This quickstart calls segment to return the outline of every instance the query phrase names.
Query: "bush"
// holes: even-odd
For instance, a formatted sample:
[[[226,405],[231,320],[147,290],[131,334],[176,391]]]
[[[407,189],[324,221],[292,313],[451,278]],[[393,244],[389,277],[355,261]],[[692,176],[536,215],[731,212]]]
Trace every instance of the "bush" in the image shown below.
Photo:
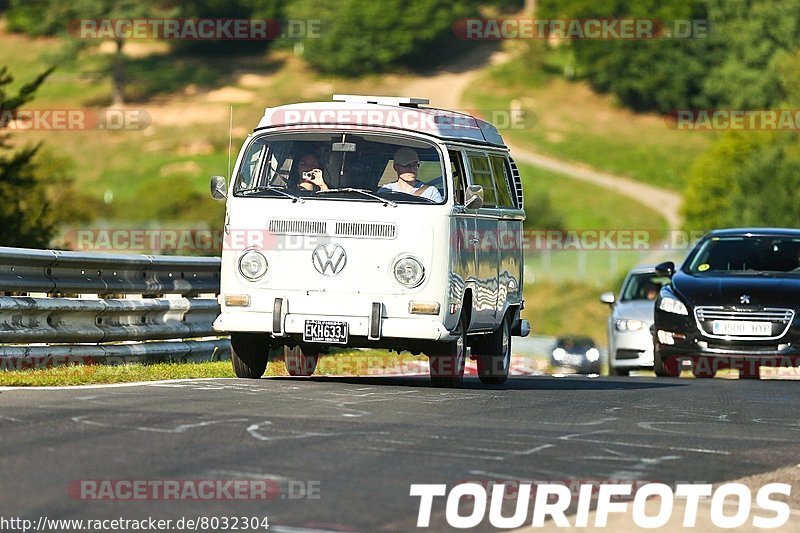
[[[555,209],[552,203],[550,196],[546,194],[536,194],[534,195],[528,195],[525,199],[525,207],[526,219],[524,223],[525,229],[540,230],[564,230],[566,226],[562,213]]]

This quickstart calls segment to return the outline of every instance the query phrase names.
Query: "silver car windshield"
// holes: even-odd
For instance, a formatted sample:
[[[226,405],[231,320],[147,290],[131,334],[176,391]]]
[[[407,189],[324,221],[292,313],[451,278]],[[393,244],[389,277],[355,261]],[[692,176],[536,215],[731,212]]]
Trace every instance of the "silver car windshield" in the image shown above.
[[[373,202],[433,204],[443,203],[447,197],[444,177],[444,168],[437,149],[430,143],[407,138],[365,133],[339,132],[298,132],[294,133],[265,134],[254,138],[246,148],[236,180],[234,195],[250,197],[279,196],[278,190],[304,199]]]
[[[619,301],[651,300],[655,300],[662,286],[669,281],[667,278],[659,277],[654,273],[646,273],[640,273],[632,274],[623,288]]]

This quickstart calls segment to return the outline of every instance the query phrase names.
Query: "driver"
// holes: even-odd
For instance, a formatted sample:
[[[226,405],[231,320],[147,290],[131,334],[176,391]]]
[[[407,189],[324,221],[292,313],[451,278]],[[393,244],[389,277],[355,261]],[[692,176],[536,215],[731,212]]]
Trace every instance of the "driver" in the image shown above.
[[[645,298],[648,300],[655,300],[660,290],[659,286],[655,283],[651,281],[647,283],[645,291]]]
[[[401,147],[395,152],[393,160],[393,168],[398,177],[396,181],[383,185],[379,190],[387,190],[395,192],[400,192],[429,199],[436,202],[442,202],[443,198],[439,191],[434,187],[417,180],[417,175],[420,164],[419,158],[415,150],[407,147]]]

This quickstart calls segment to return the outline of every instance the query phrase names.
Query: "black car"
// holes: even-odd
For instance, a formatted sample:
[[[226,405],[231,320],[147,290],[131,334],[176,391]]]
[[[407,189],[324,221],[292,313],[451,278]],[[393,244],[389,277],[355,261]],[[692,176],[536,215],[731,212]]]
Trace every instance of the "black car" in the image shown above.
[[[677,271],[672,261],[656,266],[657,273],[671,278],[670,283],[662,288],[655,304],[654,324],[652,328],[655,349],[654,370],[658,376],[678,376],[682,369],[690,366],[696,377],[706,378],[714,376],[719,368],[738,368],[740,378],[758,378],[760,366],[796,366],[800,360],[800,325],[797,314],[800,303],[800,230],[769,228],[714,230],[700,240]]]
[[[550,356],[550,365],[554,367],[565,368],[571,368],[575,373],[590,374],[592,373],[599,374],[601,369],[600,352],[595,342],[590,337],[571,335],[567,335],[558,338]]]

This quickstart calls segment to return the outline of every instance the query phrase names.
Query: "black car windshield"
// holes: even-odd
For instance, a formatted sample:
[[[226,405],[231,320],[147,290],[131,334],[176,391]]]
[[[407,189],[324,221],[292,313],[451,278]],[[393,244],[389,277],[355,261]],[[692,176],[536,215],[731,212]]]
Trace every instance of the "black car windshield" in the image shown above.
[[[280,192],[307,199],[431,204],[442,203],[446,197],[442,163],[437,150],[432,144],[403,137],[364,133],[326,132],[306,132],[267,134],[254,138],[246,148],[236,180],[234,195],[250,197],[281,196]]]
[[[653,273],[646,272],[633,274],[629,277],[621,292],[620,301],[653,300],[657,297],[662,286],[669,281],[667,278],[660,277]]]
[[[696,274],[749,274],[760,273],[778,275],[789,274],[800,275],[800,239],[787,237],[753,236],[735,236],[731,237],[713,237],[702,242],[687,266],[688,272]]]

